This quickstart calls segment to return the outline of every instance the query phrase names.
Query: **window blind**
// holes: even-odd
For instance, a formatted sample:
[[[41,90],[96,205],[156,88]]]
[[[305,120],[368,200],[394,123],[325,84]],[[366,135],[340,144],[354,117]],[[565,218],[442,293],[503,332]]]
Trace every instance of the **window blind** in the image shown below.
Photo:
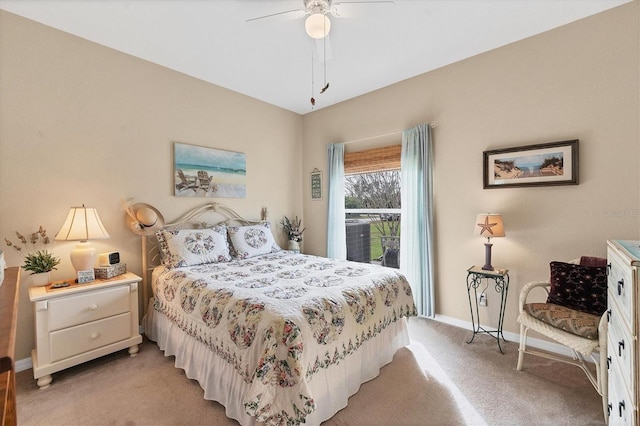
[[[350,152],[344,154],[344,171],[345,175],[393,170],[397,170],[401,169],[401,145],[392,145],[392,146],[370,149],[362,151]]]

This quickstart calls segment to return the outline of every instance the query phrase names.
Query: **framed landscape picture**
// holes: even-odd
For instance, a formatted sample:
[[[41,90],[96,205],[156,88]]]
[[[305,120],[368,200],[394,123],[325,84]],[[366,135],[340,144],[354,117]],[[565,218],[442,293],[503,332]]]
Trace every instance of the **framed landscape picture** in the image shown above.
[[[209,197],[232,198],[246,198],[246,154],[191,145],[175,142],[174,147],[174,195],[180,197]]]
[[[578,185],[578,139],[564,141],[524,146],[488,151],[483,152],[483,181],[485,189],[512,187],[563,185]]]

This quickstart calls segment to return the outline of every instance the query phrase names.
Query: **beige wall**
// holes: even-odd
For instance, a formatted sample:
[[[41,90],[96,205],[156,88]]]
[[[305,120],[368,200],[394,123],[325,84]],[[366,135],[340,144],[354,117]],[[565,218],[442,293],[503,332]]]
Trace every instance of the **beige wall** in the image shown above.
[[[639,5],[637,1],[612,10],[413,78],[335,106],[314,112],[304,117],[304,173],[317,167],[327,172],[326,145],[333,142],[348,141],[408,128],[419,123],[437,121],[434,131],[436,314],[468,322],[469,316],[465,283],[466,269],[484,260],[483,240],[471,235],[476,214],[489,211],[503,213],[507,237],[493,240],[493,264],[509,268],[511,279],[505,326],[506,331],[518,332],[516,321],[518,291],[528,281],[548,278],[548,262],[588,255],[606,256],[606,239],[640,239],[640,124],[639,120],[640,68]],[[576,186],[530,188],[482,189],[482,153],[486,150],[571,139],[580,139],[580,184]],[[311,201],[308,185],[304,187],[304,210],[307,226],[305,248],[309,253],[326,254],[326,201]],[[489,291],[487,314],[495,325],[499,302],[495,293]]]
[[[130,197],[139,202],[147,202],[160,209],[166,220],[172,220],[189,208],[210,201],[224,202],[249,218],[258,218],[264,205],[274,226],[282,215],[302,214],[301,152],[302,120],[301,116],[64,33],[5,12],[0,13],[0,237],[13,237],[14,231],[31,232],[42,224],[52,236],[60,229],[70,207],[83,204],[97,208],[112,239],[94,242],[100,251],[119,250],[130,271],[140,274],[140,240],[125,227],[121,200]],[[247,166],[247,198],[241,199],[176,198],[172,196],[173,141],[246,153]],[[16,357],[20,360],[29,356],[33,340],[33,316],[27,293],[28,279],[24,279],[21,293]],[[55,253],[64,259],[53,279],[62,279],[74,274],[67,256],[75,243],[55,242]],[[9,267],[23,264],[14,252],[4,247]],[[276,231],[276,235],[284,241],[284,234]]]
[[[261,206],[268,206],[272,224],[285,214],[301,216],[304,206],[305,252],[326,254],[326,143],[353,140],[408,128],[418,123],[438,121],[435,136],[436,313],[462,321],[469,321],[464,281],[466,268],[483,260],[483,241],[471,235],[476,213],[496,210],[504,215],[508,237],[494,240],[494,264],[510,268],[512,278],[505,328],[516,333],[517,292],[527,281],[545,278],[549,260],[573,258],[583,254],[604,256],[606,238],[640,238],[640,119],[640,7],[636,2],[414,78],[303,117],[9,14],[0,13],[0,237],[12,236],[15,230],[28,231],[42,224],[54,235],[62,224],[69,207],[83,203],[98,209],[112,239],[94,242],[100,251],[119,250],[130,271],[140,273],[140,241],[125,229],[120,200],[128,197],[157,206],[169,221],[188,208],[208,200],[172,197],[172,143],[176,141],[247,153],[247,199],[221,199],[247,217],[258,217]],[[580,186],[482,190],[482,150],[569,139],[580,138]],[[33,315],[24,284],[21,296],[17,358],[27,358],[32,345]],[[324,172],[324,200],[310,201],[309,174],[315,166]],[[56,243],[55,250],[64,260],[54,279],[74,273],[67,259],[73,243]],[[497,299],[490,293],[487,316],[497,317]],[[16,254],[5,250],[9,266],[22,264]]]

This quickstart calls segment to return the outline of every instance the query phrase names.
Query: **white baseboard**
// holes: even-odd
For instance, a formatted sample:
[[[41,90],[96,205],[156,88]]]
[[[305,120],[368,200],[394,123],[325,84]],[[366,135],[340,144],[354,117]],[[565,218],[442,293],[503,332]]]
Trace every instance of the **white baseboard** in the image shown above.
[[[527,341],[527,347],[531,347],[561,355],[572,357],[573,355],[570,349],[565,346],[544,340],[540,339],[534,338],[529,335]],[[434,320],[468,330],[473,330],[472,324],[467,321],[463,321],[458,319],[436,314]],[[516,351],[518,349],[520,338],[520,334],[504,331],[503,330],[503,335],[508,342],[512,342],[515,346]]]
[[[529,337],[527,341],[529,346],[535,347],[535,348],[570,357],[573,353],[564,346],[540,339]],[[434,320],[468,330],[472,330],[472,325],[469,321],[464,321],[454,318],[441,315],[436,315]],[[32,361],[30,357],[16,361],[16,372],[27,370],[32,368]],[[514,344],[516,350],[519,343],[520,334],[509,332],[503,332],[504,336],[506,340]],[[144,329],[141,324],[140,329],[141,334],[144,334]]]
[[[27,358],[16,361],[15,365],[16,367],[16,372],[19,372],[33,368],[31,357]]]

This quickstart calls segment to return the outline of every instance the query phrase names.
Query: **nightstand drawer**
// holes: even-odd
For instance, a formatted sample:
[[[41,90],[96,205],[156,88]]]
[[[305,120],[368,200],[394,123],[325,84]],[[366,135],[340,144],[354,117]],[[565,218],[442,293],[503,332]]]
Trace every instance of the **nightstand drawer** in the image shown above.
[[[49,337],[50,343],[50,362],[54,362],[110,344],[122,340],[129,338],[132,334],[131,329],[131,313],[127,313],[108,318],[50,333]]]
[[[67,297],[50,300],[48,304],[49,326],[50,331],[56,330],[89,322],[131,311],[129,296],[129,286],[121,286],[97,291],[89,292]]]

